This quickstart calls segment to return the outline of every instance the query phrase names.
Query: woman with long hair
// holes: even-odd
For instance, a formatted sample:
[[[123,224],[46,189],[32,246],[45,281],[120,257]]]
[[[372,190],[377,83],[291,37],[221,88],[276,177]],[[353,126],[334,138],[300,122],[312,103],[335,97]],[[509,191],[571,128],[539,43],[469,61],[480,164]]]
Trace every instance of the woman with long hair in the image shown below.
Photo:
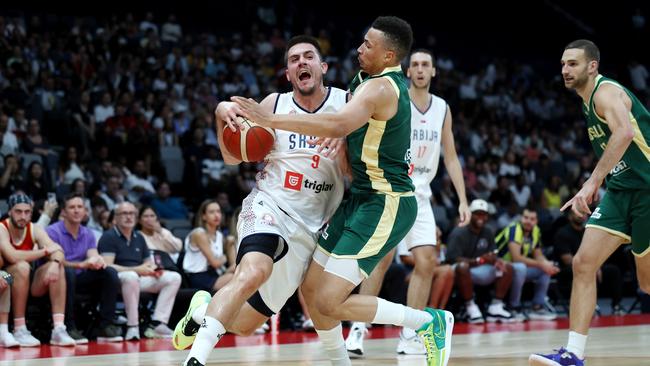
[[[230,281],[234,272],[235,264],[235,249],[231,241],[224,241],[224,236],[219,229],[222,222],[222,215],[221,208],[216,200],[206,200],[200,206],[195,218],[195,227],[184,240],[185,256],[183,262],[183,267],[188,276],[191,287],[208,291],[213,293],[217,291]]]

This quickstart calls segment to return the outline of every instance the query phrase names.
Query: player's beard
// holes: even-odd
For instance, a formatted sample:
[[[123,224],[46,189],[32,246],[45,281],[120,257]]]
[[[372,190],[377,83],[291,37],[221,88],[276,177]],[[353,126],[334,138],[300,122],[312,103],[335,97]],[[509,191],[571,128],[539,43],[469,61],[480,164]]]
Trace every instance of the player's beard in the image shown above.
[[[422,85],[418,85],[418,83],[414,81],[412,81],[412,84],[414,88],[420,90],[424,90],[428,91],[430,89],[431,81],[430,79],[428,83],[427,81],[422,87]]]
[[[14,218],[10,216],[10,220],[13,227],[20,229],[24,229],[26,226],[26,224],[18,224]]]
[[[316,75],[312,75],[313,85],[310,87],[306,89],[300,88],[299,84],[300,80],[298,78],[298,82],[295,89],[296,89],[301,96],[310,96],[312,95],[321,87],[322,83],[322,75],[318,77]]]

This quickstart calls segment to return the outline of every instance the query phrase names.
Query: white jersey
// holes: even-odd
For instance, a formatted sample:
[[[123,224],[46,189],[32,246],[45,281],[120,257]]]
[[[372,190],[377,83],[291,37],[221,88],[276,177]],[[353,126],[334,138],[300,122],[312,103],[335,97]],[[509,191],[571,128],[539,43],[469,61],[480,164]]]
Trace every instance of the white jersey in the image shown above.
[[[431,94],[430,103],[428,109],[423,112],[418,109],[415,104],[411,100],[411,167],[409,174],[415,187],[415,191],[416,195],[429,198],[432,194],[430,184],[437,172],[440,157],[441,147],[441,138],[443,125],[447,110],[447,103],[441,98]]]
[[[207,271],[209,266],[207,259],[198,247],[190,240],[195,231],[202,231],[207,233],[204,228],[199,227],[191,231],[186,237],[184,243],[185,254],[182,266],[185,272],[190,273],[198,273]],[[224,255],[224,241],[223,234],[219,231],[217,231],[214,240],[209,242],[209,246],[213,256],[216,257],[220,257]]]
[[[336,161],[317,153],[318,146],[307,144],[311,137],[297,133],[280,130],[275,130],[276,137],[274,149],[267,155],[265,168],[257,175],[257,188],[272,198],[280,209],[296,220],[303,223],[313,232],[318,231],[332,215],[341,201],[344,189],[342,174]],[[314,113],[332,113],[341,109],[346,103],[347,92],[337,88],[328,88],[328,93],[324,102]],[[301,108],[293,99],[293,92],[278,94],[273,113],[279,114],[310,113]]]

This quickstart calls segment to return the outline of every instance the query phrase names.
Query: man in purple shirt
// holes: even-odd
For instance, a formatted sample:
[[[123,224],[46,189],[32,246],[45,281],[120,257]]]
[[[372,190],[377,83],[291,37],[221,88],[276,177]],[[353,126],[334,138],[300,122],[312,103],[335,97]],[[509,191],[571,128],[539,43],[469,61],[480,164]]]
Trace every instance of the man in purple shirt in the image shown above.
[[[65,197],[61,213],[62,220],[47,227],[46,231],[50,238],[62,247],[65,255],[65,268],[67,285],[66,320],[70,324],[66,324],[70,334],[78,344],[88,340],[77,330],[74,321],[74,301],[76,292],[96,293],[100,288],[100,321],[97,341],[123,341],[121,330],[112,324],[115,309],[116,299],[120,284],[117,272],[114,268],[107,267],[102,257],[98,254],[96,240],[92,231],[81,224],[87,214],[82,195],[72,193]]]

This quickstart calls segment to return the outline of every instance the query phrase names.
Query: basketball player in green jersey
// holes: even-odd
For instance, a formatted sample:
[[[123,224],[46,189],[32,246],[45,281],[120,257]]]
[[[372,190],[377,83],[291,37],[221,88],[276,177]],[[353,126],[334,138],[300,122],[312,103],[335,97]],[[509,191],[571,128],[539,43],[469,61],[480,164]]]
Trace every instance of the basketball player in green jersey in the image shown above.
[[[567,45],[561,59],[564,83],[567,88],[575,90],[582,100],[589,138],[599,160],[591,176],[576,195],[563,206],[562,210],[570,207],[578,216],[590,215],[579,250],[573,260],[573,281],[570,310],[570,332],[567,346],[550,355],[530,355],[529,365],[584,365],[584,352],[590,321],[596,305],[596,273],[603,263],[621,244],[631,242],[636,264],[638,281],[642,290],[650,293],[650,201],[650,114],[633,93],[615,81],[599,74],[600,51],[592,41],[578,40]],[[605,179],[608,191],[592,214],[589,205],[598,198],[598,191]]]
[[[441,310],[427,309],[423,311],[392,303],[374,296],[350,295],[354,288],[366,278],[381,259],[399,243],[412,227],[417,214],[417,204],[413,193],[414,187],[408,175],[411,113],[407,82],[400,66],[401,60],[409,53],[412,42],[412,32],[409,23],[395,17],[379,17],[372,24],[358,50],[361,71],[350,84],[351,101],[334,114],[321,113],[317,116],[303,114],[273,115],[263,110],[251,99],[232,97],[239,104],[245,117],[265,126],[323,137],[347,137],[348,152],[353,176],[350,198],[341,204],[324,230],[302,286],[302,292],[308,304],[310,313],[325,349],[332,359],[344,355],[349,363],[341,329],[341,319],[405,326],[418,330],[427,351],[429,365],[446,365],[450,356],[451,336],[454,320],[451,313]]]

